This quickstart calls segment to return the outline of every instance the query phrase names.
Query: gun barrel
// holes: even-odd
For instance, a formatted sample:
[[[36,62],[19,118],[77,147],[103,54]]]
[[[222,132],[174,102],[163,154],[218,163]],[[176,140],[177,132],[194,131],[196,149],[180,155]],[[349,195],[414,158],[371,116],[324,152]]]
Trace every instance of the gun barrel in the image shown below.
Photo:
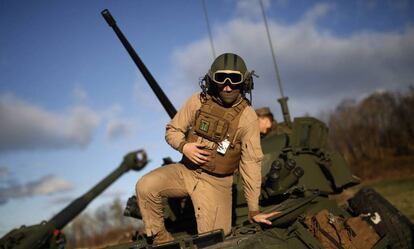
[[[60,230],[72,220],[87,207],[89,203],[93,200],[100,194],[110,185],[126,172],[132,169],[137,171],[143,168],[148,162],[146,153],[142,150],[138,150],[129,153],[124,157],[123,161],[118,168],[113,171],[107,176],[82,196],[76,199],[46,223],[42,223],[35,229],[29,232],[19,239],[16,240],[16,247],[8,247],[6,248],[23,249],[37,249],[44,248],[49,242],[49,240],[53,235],[54,230]],[[6,236],[0,239],[0,248],[3,248],[2,241],[9,241]],[[11,241],[15,241],[13,238]]]
[[[81,212],[86,208],[89,203],[106,189],[110,185],[115,181],[122,175],[129,170],[123,163],[119,167],[112,172],[105,178],[86,193],[72,202],[66,207],[54,216],[49,222],[54,225],[52,226],[57,229],[61,229],[73,219]]]
[[[290,114],[287,103],[288,99],[288,97],[281,97],[283,98],[279,98],[278,101],[280,103],[284,120],[285,124],[289,127],[292,127],[292,122],[290,116]]]
[[[116,24],[115,20],[110,13],[108,9],[106,9],[101,12],[102,15],[109,25],[114,31],[119,39],[146,80],[157,97],[160,101],[164,108],[167,112],[171,119],[174,117],[177,112],[175,108],[170,101],[152,75],[128,41]]]
[[[65,208],[53,217],[48,223],[51,223],[55,229],[61,229],[81,212],[89,203],[106,189],[110,185],[126,172],[132,169],[137,171],[142,169],[148,163],[147,156],[144,150],[137,150],[139,151],[134,151],[127,154],[118,168],[113,171],[106,177],[102,180],[86,193],[82,196],[75,200],[71,203]]]

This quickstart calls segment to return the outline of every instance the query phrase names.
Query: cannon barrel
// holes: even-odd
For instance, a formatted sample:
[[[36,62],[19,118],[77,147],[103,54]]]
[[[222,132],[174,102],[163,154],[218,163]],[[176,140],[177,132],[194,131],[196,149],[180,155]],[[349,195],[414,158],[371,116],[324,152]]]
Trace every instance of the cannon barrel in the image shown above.
[[[174,117],[177,112],[175,108],[170,101],[152,75],[135,51],[121,31],[117,25],[115,20],[112,16],[108,9],[104,9],[101,13],[105,20],[106,20],[110,27],[112,27],[114,31],[125,48],[146,80],[157,97],[172,120],[173,116]]]
[[[288,97],[281,97],[283,98],[279,98],[278,101],[280,104],[283,116],[284,121],[287,126],[291,128],[292,128],[292,123],[289,110],[287,103],[288,99]]]
[[[110,185],[118,179],[123,174],[131,169],[135,170],[139,170],[143,168],[147,163],[147,159],[146,154],[143,150],[133,152],[129,153],[125,156],[123,161],[117,169],[116,169],[86,193],[82,196],[74,201],[65,208],[60,212],[53,217],[49,222],[53,224],[56,229],[61,229],[86,207],[92,200],[100,194]]]
[[[18,229],[13,230],[0,239],[0,248],[27,249],[50,248],[54,248],[51,241],[57,233],[87,207],[88,204],[100,194],[110,185],[126,172],[132,169],[137,171],[140,170],[148,163],[147,156],[144,150],[139,150],[125,154],[123,161],[117,169],[116,169],[92,188],[86,193],[72,202],[47,222],[42,222],[41,224],[28,227],[24,226]]]

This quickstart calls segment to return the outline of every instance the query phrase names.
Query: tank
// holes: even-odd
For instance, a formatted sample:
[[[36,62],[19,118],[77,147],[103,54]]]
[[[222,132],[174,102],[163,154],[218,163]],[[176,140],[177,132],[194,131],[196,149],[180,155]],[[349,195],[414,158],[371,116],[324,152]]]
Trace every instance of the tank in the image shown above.
[[[248,209],[243,195],[240,176],[235,173],[233,187],[233,226],[231,234],[225,237],[221,229],[197,235],[193,206],[189,198],[166,199],[164,204],[166,228],[174,235],[175,240],[167,243],[154,245],[143,235],[136,233],[129,242],[107,247],[107,249],[128,249],[161,248],[165,249],[206,248],[230,248],[245,249],[266,248],[277,249],[299,248],[414,248],[414,225],[384,198],[372,189],[362,189],[345,203],[340,205],[329,197],[341,193],[346,189],[359,184],[360,180],[351,173],[347,164],[341,154],[331,149],[327,141],[328,127],[321,121],[312,117],[296,117],[291,122],[286,97],[279,100],[286,125],[292,130],[289,134],[272,134],[261,141],[264,158],[262,165],[262,183],[260,201],[261,211],[265,213],[276,211],[281,213],[270,218],[272,225],[249,223],[247,215]],[[80,213],[91,201],[120,176],[131,169],[141,170],[148,162],[144,150],[127,153],[120,166],[85,194],[74,201],[51,219],[36,225],[14,229],[0,239],[0,249],[13,248],[65,248],[65,237],[60,231],[63,227]],[[176,114],[176,110],[170,101],[123,34],[108,10],[103,10],[101,14],[118,37],[171,118]],[[134,195],[128,200],[124,214],[131,217],[142,218]],[[164,158],[164,164],[172,163],[172,159]]]
[[[12,230],[0,239],[0,249],[39,249],[43,248],[58,249],[63,249],[65,245],[65,236],[61,231],[64,227],[87,207],[90,202],[98,196],[109,186],[125,173],[131,170],[139,171],[146,166],[148,162],[146,152],[143,150],[137,150],[129,153],[125,155],[121,164],[112,172],[83,195],[72,202],[48,221],[44,221],[39,224],[28,226],[23,226]]]
[[[202,234],[197,234],[193,207],[190,198],[170,198],[165,200],[164,205],[165,224],[168,230],[174,235],[175,241],[153,246],[143,235],[133,237],[131,242],[105,248],[112,249],[141,248],[300,248],[414,248],[414,226],[407,218],[373,189],[363,189],[341,206],[329,196],[342,193],[346,189],[359,184],[360,180],[350,172],[347,163],[340,153],[331,149],[328,144],[328,129],[325,123],[313,117],[297,117],[291,122],[286,97],[279,100],[285,123],[290,127],[292,133],[267,136],[261,142],[264,158],[262,165],[262,184],[260,200],[261,211],[265,213],[276,211],[281,212],[271,218],[272,225],[251,224],[247,218],[248,209],[243,195],[240,177],[235,173],[233,188],[233,226],[231,235],[224,237],[222,229]],[[108,10],[104,10],[101,14],[116,34],[171,118],[175,116],[176,110],[119,28]],[[128,200],[124,215],[141,219],[135,195]],[[171,159],[164,159],[165,164],[171,163]]]
[[[202,234],[197,234],[193,207],[190,198],[170,198],[164,202],[164,212],[166,228],[174,235],[175,241],[153,246],[144,235],[137,235],[131,238],[131,242],[110,247],[106,249],[147,248],[299,248],[414,248],[414,226],[407,218],[379,194],[371,189],[362,189],[344,204],[340,205],[329,197],[341,193],[346,189],[359,184],[360,180],[350,172],[349,167],[341,154],[331,148],[328,143],[328,129],[325,123],[313,117],[298,117],[291,121],[286,97],[279,100],[286,125],[293,131],[288,134],[275,134],[264,138],[261,142],[264,158],[262,165],[262,183],[260,201],[261,212],[267,213],[277,211],[281,213],[271,218],[272,225],[252,224],[248,221],[248,211],[246,201],[242,193],[241,179],[238,174],[234,174],[233,193],[233,226],[231,234],[225,238],[222,229]],[[103,10],[101,14],[116,34],[171,118],[175,116],[176,110],[119,28],[108,10]],[[124,215],[141,219],[135,195],[128,200]],[[164,164],[172,163],[171,159],[165,158]]]

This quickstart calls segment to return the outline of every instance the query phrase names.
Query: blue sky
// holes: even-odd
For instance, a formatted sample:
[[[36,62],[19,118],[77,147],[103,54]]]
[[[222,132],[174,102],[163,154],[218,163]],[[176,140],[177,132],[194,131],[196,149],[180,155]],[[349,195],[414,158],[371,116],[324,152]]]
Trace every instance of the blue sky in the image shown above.
[[[107,7],[144,62],[178,109],[191,93],[198,90],[198,79],[205,74],[212,61],[212,56],[201,1],[180,0],[172,1],[150,0],[130,1],[14,1],[0,0],[0,165],[0,235],[21,224],[33,224],[49,218],[78,196],[82,194],[117,167],[128,151],[145,148],[151,161],[144,171],[127,173],[91,204],[89,210],[118,196],[125,201],[133,193],[136,181],[144,173],[159,166],[164,156],[179,159],[179,155],[164,142],[164,128],[169,119],[113,32],[99,13]],[[405,90],[413,83],[414,49],[414,1],[360,0],[344,1],[264,0],[286,95],[288,94],[292,117],[332,110],[344,98],[359,99],[375,91],[392,90]],[[253,107],[270,106],[280,120],[281,115],[276,100],[278,93],[269,49],[258,2],[254,0],[206,0],[217,55],[227,51],[239,53],[246,61],[248,67],[261,76],[254,82]]]

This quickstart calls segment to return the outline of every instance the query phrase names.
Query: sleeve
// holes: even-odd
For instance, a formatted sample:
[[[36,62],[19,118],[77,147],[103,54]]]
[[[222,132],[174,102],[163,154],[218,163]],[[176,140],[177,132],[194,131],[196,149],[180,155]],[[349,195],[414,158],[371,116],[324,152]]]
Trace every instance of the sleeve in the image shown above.
[[[241,131],[242,151],[241,160],[239,166],[240,173],[242,177],[244,192],[245,197],[247,201],[249,211],[259,211],[259,199],[261,187],[261,163],[263,158],[263,154],[261,149],[260,138],[260,133],[258,120],[256,115],[253,113],[251,114],[254,115],[254,119],[248,123]]]
[[[185,103],[170,122],[166,125],[166,129],[165,138],[168,144],[174,148],[182,153],[182,149],[184,145],[186,140],[185,141],[186,134],[189,129],[194,121],[197,110],[201,107],[201,103],[199,93],[196,93],[188,99]]]

